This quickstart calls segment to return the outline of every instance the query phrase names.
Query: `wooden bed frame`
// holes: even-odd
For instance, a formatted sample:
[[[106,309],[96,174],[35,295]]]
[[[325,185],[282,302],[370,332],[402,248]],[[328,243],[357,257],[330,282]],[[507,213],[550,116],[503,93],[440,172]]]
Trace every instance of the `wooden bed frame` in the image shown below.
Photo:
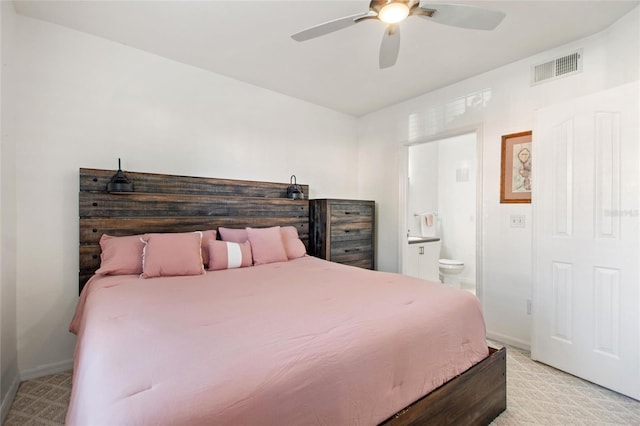
[[[116,171],[80,168],[79,177],[79,291],[100,265],[100,252],[99,239],[103,233],[118,236],[156,232],[185,232],[199,230],[216,229],[221,226],[235,228],[295,225],[304,244],[308,247],[309,229],[309,200],[293,200],[286,198],[288,183],[273,183],[128,172],[124,173],[134,184],[134,193],[108,193],[105,188]],[[399,412],[382,423],[389,426],[433,424],[438,425],[487,425],[506,408],[506,348],[498,350],[491,348],[487,358]],[[309,194],[308,185],[301,185],[305,194]]]

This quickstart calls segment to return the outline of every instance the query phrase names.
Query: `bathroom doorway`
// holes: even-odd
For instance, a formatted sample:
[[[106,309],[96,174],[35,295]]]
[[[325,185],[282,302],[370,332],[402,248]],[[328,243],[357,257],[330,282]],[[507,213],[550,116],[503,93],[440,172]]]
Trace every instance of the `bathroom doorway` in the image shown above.
[[[481,290],[481,201],[481,144],[478,137],[480,131],[474,130],[439,137],[406,146],[404,184],[401,194],[403,209],[401,221],[404,225],[401,239],[402,265],[403,273],[407,271],[408,254],[410,249],[408,237],[440,237],[441,245],[439,258],[453,260],[465,265],[453,279],[445,278],[449,282],[453,281],[461,288],[480,296]]]

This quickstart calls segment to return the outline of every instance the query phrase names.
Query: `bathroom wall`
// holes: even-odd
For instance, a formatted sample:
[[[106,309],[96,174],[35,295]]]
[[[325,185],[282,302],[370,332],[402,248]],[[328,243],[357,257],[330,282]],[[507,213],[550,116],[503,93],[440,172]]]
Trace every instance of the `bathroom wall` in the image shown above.
[[[457,259],[466,265],[460,275],[461,287],[474,288],[476,283],[476,183],[476,134],[472,133],[438,141],[439,146],[438,155],[438,213],[439,225],[442,241],[441,258]]]
[[[461,275],[461,282],[469,287],[475,287],[476,255],[476,134],[473,133],[410,146],[408,162],[407,221],[410,235],[420,235],[420,218],[416,214],[427,212],[437,213],[434,233],[442,239],[442,247],[440,257],[461,260],[466,265]]]
[[[427,212],[438,212],[438,142],[433,142],[414,145],[409,148],[408,168],[407,215],[408,235],[415,236],[421,236],[420,217],[415,215]]]

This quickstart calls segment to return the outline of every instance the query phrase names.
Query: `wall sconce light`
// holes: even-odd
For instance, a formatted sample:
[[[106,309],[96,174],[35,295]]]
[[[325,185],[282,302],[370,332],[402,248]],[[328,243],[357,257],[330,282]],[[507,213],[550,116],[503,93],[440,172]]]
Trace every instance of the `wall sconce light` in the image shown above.
[[[107,186],[107,190],[109,193],[126,192],[133,192],[133,183],[126,177],[121,169],[121,162],[119,157],[118,162],[118,169],[115,175],[111,179]]]
[[[290,179],[290,184],[287,189],[287,198],[295,200],[300,198],[300,200],[304,199],[304,194],[303,190],[301,186],[297,184],[295,175],[292,175]]]

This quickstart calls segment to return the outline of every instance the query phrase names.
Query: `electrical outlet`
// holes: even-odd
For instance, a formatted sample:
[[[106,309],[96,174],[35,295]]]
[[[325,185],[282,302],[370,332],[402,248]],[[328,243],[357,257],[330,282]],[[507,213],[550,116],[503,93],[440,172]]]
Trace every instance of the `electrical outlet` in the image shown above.
[[[525,228],[526,218],[524,215],[511,215],[510,218],[510,227],[515,228]]]

